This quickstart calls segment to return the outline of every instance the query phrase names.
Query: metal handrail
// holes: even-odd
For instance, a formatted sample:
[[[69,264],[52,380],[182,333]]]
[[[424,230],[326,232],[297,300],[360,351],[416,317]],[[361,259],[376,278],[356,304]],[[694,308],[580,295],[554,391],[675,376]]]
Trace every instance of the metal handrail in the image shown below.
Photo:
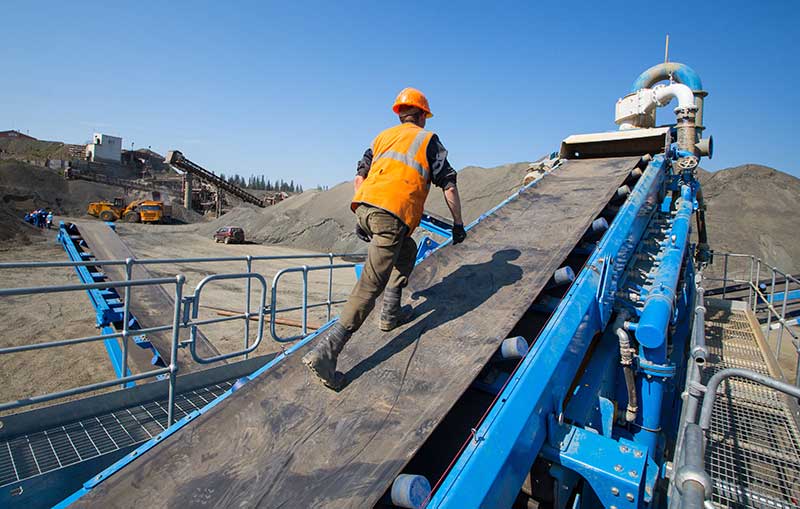
[[[137,286],[175,284],[175,295],[174,318],[172,326],[150,328],[161,330],[171,329],[172,333],[169,366],[133,375],[126,375],[127,371],[122,372],[124,376],[111,380],[99,382],[69,389],[0,404],[0,411],[8,410],[34,404],[93,391],[120,384],[166,375],[169,375],[167,420],[169,425],[174,422],[174,409],[175,387],[178,370],[177,353],[180,324],[179,320],[180,316],[182,295],[186,277],[179,275],[173,278],[157,278],[144,280],[65,285],[6,289],[0,289],[0,297],[89,290],[94,289],[121,288],[129,288]],[[64,346],[123,337],[123,332],[28,345],[0,349],[0,354],[15,353],[25,351]]]
[[[327,270],[331,271],[335,269],[348,268],[353,268],[356,264],[348,263],[343,264],[320,266],[306,266],[286,268],[279,271],[275,274],[272,283],[272,288],[270,312],[271,316],[270,323],[270,331],[273,338],[279,342],[290,342],[301,338],[307,335],[307,319],[308,309],[317,306],[308,304],[308,273],[314,271]],[[284,274],[301,272],[303,279],[303,300],[300,309],[302,309],[302,334],[284,338],[278,336],[276,329],[276,316],[278,312],[286,311],[277,309],[277,293],[278,283]],[[328,305],[328,317],[330,321],[330,307],[334,304],[345,302],[345,300],[336,301],[332,301],[329,293],[329,297],[327,302],[322,305]]]
[[[784,332],[785,331],[789,334],[796,351],[795,384],[800,388],[800,337],[792,331],[786,318],[787,305],[789,300],[789,289],[790,283],[800,285],[799,279],[773,266],[764,263],[760,258],[753,255],[737,253],[715,253],[715,256],[723,256],[723,278],[703,277],[709,281],[722,282],[722,298],[725,300],[729,283],[742,284],[748,285],[748,307],[755,313],[762,304],[767,312],[767,321],[765,329],[765,337],[768,347],[772,348],[770,341],[772,330],[778,329],[774,353],[776,359],[780,357]],[[729,278],[729,258],[750,260],[749,279]],[[784,280],[783,297],[780,311],[774,306],[776,283],[779,275]],[[760,286],[762,269],[767,273],[769,282],[769,297]]]
[[[254,263],[260,261],[309,260],[328,259],[328,267],[327,299],[323,303],[308,305],[306,297],[304,306],[279,310],[276,312],[285,312],[303,310],[306,316],[307,309],[326,306],[327,310],[327,322],[332,318],[332,306],[344,301],[332,301],[334,260],[347,258],[354,259],[364,259],[367,255],[363,253],[332,253],[316,254],[241,256],[172,258],[109,260],[6,262],[0,263],[0,269],[26,269],[39,268],[104,266],[125,266],[126,281],[131,281],[134,267],[140,265],[216,263],[225,262],[245,262],[245,273],[253,273]],[[130,329],[130,316],[131,286],[126,286],[125,290],[123,310],[122,353],[122,364],[121,373],[127,374],[129,341],[130,337],[142,335],[145,331],[141,329]],[[247,278],[245,290],[245,316],[256,316],[251,313],[251,279]],[[243,351],[249,351],[250,335],[250,321],[248,317],[244,322]],[[272,326],[270,330],[274,340],[281,342],[289,340],[277,337]],[[240,319],[239,315],[222,321]],[[155,332],[162,329],[148,329],[147,332]],[[308,333],[306,325],[303,329],[304,336]],[[245,353],[243,358],[247,359],[249,354]]]
[[[187,300],[191,303],[191,320],[185,321],[182,325],[190,327],[190,351],[193,358],[198,363],[207,364],[239,356],[247,355],[257,349],[263,338],[264,320],[267,289],[267,282],[262,275],[254,273],[209,275],[198,283],[193,296]],[[241,350],[206,358],[199,355],[196,350],[197,329],[199,325],[219,323],[243,318],[248,325],[251,315],[248,309],[244,314],[221,318],[204,320],[197,320],[199,311],[201,292],[205,285],[215,280],[247,279],[248,285],[252,279],[256,279],[261,285],[262,289],[258,317],[258,330],[255,342]]]
[[[188,345],[194,361],[205,364],[241,356],[246,357],[257,349],[263,341],[265,315],[270,312],[271,320],[270,334],[275,341],[284,342],[302,338],[308,334],[307,313],[310,308],[327,307],[328,322],[332,314],[332,306],[346,301],[332,299],[333,270],[355,267],[354,263],[336,264],[334,259],[344,257],[361,257],[365,255],[328,253],[317,255],[298,255],[136,260],[94,260],[51,262],[0,262],[0,269],[103,266],[125,266],[126,281],[110,281],[62,285],[0,289],[0,297],[6,297],[65,292],[99,290],[115,288],[124,290],[122,331],[90,336],[0,348],[0,355],[67,346],[119,338],[123,344],[121,377],[113,379],[0,404],[0,411],[13,409],[97,390],[120,384],[124,387],[131,382],[162,376],[169,376],[168,413],[169,424],[174,423],[174,400],[175,382],[178,372],[177,349]],[[186,280],[184,276],[138,279],[132,279],[134,265],[216,262],[220,261],[246,261],[247,272],[206,276],[197,286],[192,296],[183,298],[183,289]],[[176,284],[173,323],[130,330],[132,288],[138,287]],[[245,312],[233,316],[198,320],[199,296],[204,286],[212,281],[223,279],[246,279]],[[128,338],[168,330],[172,330],[172,339],[168,366],[136,374],[128,375]],[[236,352],[205,358],[196,353],[196,333],[199,326],[241,319],[245,322],[244,347]],[[273,281],[272,302],[266,305],[267,281],[261,274],[252,271],[254,262],[266,260],[293,260],[298,259],[327,259],[329,264],[311,267],[292,267],[280,270]],[[281,309],[277,308],[277,290],[274,286],[282,274],[301,271],[304,275],[302,305]],[[275,314],[302,309],[303,315],[302,335],[286,338],[279,337],[275,328]],[[308,300],[308,271],[328,271],[327,299],[323,302],[310,304]],[[251,282],[254,278],[261,284],[262,290],[257,312],[251,311]],[[257,338],[250,344],[250,318],[259,316]],[[179,339],[179,329],[189,329],[191,338],[182,344]]]

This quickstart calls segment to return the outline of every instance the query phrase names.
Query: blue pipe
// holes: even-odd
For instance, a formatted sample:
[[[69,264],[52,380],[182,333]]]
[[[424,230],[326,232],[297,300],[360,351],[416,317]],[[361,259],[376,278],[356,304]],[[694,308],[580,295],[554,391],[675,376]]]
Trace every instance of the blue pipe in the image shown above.
[[[657,82],[669,79],[670,74],[676,82],[684,84],[690,88],[695,92],[703,90],[701,79],[697,73],[691,68],[684,64],[672,62],[658,64],[652,67],[640,74],[631,87],[631,92],[635,92],[643,88],[649,88]]]
[[[656,348],[665,343],[667,326],[671,319],[676,288],[688,240],[691,218],[693,211],[693,199],[691,186],[683,185],[681,191],[681,202],[674,219],[670,234],[667,240],[668,244],[661,258],[661,262],[655,277],[652,289],[646,299],[642,314],[637,326],[636,337],[640,344],[648,348]]]
[[[689,238],[690,222],[693,211],[693,196],[692,189],[688,184],[681,187],[681,202],[675,215],[665,250],[660,257],[660,264],[655,276],[652,288],[646,299],[642,313],[636,329],[636,338],[640,344],[640,369],[648,376],[641,378],[642,411],[640,415],[640,429],[636,434],[636,439],[647,446],[654,458],[658,458],[658,445],[661,432],[661,418],[664,390],[668,378],[674,376],[674,372],[667,364],[667,339],[668,327],[672,319],[677,286]]]

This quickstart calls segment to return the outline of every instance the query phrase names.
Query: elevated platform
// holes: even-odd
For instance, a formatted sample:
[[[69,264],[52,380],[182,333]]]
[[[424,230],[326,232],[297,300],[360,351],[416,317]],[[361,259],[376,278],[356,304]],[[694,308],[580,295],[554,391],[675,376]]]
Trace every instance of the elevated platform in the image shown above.
[[[149,285],[132,289],[130,310],[144,328],[173,324],[174,300],[171,294],[161,287]],[[137,257],[116,232],[103,222],[87,220],[74,223],[97,260],[123,260]],[[169,360],[171,340],[171,331],[148,333],[148,339],[164,359]],[[178,352],[178,361],[181,373],[204,369],[204,365],[194,362],[188,349],[182,347]],[[202,332],[197,331],[197,352],[204,357],[215,356],[221,354]],[[134,364],[142,371],[151,370],[149,354],[132,347],[129,351]],[[123,266],[109,265],[102,268],[110,280],[125,281],[125,270]],[[155,277],[144,266],[136,264],[132,270],[132,279],[147,279]]]
[[[303,508],[339,507],[354,508],[372,507],[469,386],[640,159],[636,157],[570,161],[478,224],[463,245],[444,248],[423,261],[411,276],[407,302],[414,307],[414,320],[392,333],[379,333],[373,315],[346,347],[339,365],[349,383],[340,393],[325,389],[299,361],[311,343],[272,367],[77,500],[74,507],[221,506]]]
[[[780,393],[746,380],[734,378],[722,383],[714,406],[706,453],[706,469],[714,481],[713,503],[719,508],[795,508],[800,506],[800,433],[797,403]],[[706,343],[709,353],[703,375],[704,384],[718,371],[728,368],[743,368],[776,378],[781,378],[780,370],[761,333],[755,317],[741,302],[707,300]]]
[[[83,399],[3,417],[0,429],[0,507],[23,507],[34,509],[51,507],[63,498],[64,489],[77,490],[87,478],[102,470],[138,446],[163,432],[167,427],[167,381],[158,381]],[[175,415],[179,419],[207,405],[228,390],[238,378],[253,372],[274,358],[274,353],[178,377],[176,386]]]

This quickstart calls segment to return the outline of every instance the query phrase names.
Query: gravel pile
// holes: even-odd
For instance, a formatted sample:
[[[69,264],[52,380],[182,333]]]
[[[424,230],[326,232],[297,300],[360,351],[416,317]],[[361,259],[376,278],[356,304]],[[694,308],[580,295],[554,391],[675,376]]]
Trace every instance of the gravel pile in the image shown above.
[[[354,235],[355,217],[348,207],[353,194],[352,182],[345,182],[325,191],[308,191],[290,198],[276,205],[264,209],[248,206],[237,207],[216,220],[198,227],[198,233],[209,236],[218,228],[224,226],[238,226],[244,228],[248,239],[253,241],[280,244],[324,252],[356,252],[365,250],[365,244]],[[471,221],[490,208],[499,203],[520,186],[529,163],[515,163],[492,168],[468,167],[459,172],[458,182],[465,222]],[[449,214],[439,188],[432,188],[425,209],[448,218]]]
[[[710,247],[718,252],[731,252],[757,255],[768,263],[791,273],[800,272],[800,242],[796,234],[798,202],[800,198],[800,179],[766,166],[747,164],[711,173],[703,171],[700,176],[707,208],[706,216]]]

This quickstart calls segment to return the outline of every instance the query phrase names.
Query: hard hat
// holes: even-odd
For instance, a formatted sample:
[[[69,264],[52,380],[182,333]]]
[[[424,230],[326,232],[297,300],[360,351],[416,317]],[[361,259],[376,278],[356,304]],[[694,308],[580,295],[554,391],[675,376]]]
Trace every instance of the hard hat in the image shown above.
[[[416,107],[422,110],[426,113],[426,118],[431,118],[433,115],[430,110],[428,101],[424,94],[419,90],[411,87],[407,87],[400,92],[395,100],[393,107],[394,113],[399,114],[399,110],[401,106],[411,106]]]

